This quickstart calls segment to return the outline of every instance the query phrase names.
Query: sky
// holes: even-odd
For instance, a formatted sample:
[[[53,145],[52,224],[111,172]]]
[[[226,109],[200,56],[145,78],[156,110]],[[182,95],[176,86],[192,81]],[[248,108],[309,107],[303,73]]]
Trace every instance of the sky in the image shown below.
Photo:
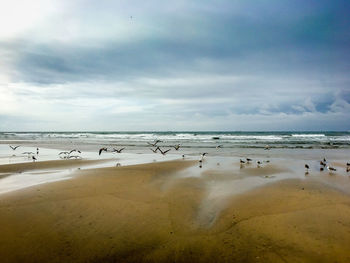
[[[0,14],[0,131],[234,131],[314,131],[323,130],[350,131],[350,1],[346,0],[198,0],[188,1],[82,0],[30,0],[13,0],[2,3]]]

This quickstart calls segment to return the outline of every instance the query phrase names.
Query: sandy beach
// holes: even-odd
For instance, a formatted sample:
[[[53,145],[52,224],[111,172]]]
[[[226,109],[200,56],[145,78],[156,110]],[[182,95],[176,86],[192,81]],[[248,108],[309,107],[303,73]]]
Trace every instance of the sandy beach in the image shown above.
[[[350,262],[350,199],[349,192],[336,185],[349,185],[349,177],[345,171],[333,175],[317,173],[306,176],[302,173],[300,177],[273,181],[273,176],[290,172],[283,165],[267,164],[260,168],[253,166],[238,170],[218,169],[208,169],[199,176],[183,176],[199,169],[196,160],[178,160],[120,167],[75,170],[73,179],[39,185],[0,195],[0,257],[2,262]],[[229,190],[236,185],[243,187],[239,182],[243,178],[270,180],[267,184],[252,187],[242,192]],[[70,162],[62,161],[39,162],[29,165],[12,165],[22,170],[30,169],[34,164],[38,170],[65,164],[71,166],[77,159]],[[13,166],[2,165],[0,172],[13,171]]]

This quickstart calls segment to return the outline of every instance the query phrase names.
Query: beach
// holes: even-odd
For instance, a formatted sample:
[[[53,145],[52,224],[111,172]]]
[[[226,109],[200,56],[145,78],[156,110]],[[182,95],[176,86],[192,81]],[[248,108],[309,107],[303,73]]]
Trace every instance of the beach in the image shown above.
[[[200,157],[175,155],[169,160],[160,159],[150,162],[118,166],[110,165],[111,160],[57,160],[0,165],[0,173],[10,175],[0,181],[12,177],[11,173],[41,172],[48,173],[48,169],[69,171],[69,178],[25,187],[0,194],[0,256],[3,262],[349,262],[350,226],[350,177],[346,170],[347,150],[326,150],[322,153],[329,159],[329,164],[338,169],[333,173],[318,170],[320,156],[318,151],[294,149],[276,153],[271,150],[255,154],[252,163],[241,166],[239,160],[244,156],[208,156],[203,159],[201,169],[198,162]],[[305,173],[304,162],[311,166],[309,173]],[[260,159],[263,165],[257,166],[256,159]]]

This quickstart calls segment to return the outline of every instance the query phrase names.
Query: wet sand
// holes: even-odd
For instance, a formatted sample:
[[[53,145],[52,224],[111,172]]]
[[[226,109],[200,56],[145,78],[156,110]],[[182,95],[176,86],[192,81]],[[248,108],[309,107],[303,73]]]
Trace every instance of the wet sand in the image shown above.
[[[197,163],[193,161],[173,161],[130,166],[92,169],[75,171],[74,179],[40,185],[5,194],[0,195],[0,254],[1,262],[266,262],[350,262],[350,197],[348,192],[336,187],[326,179],[337,180],[346,185],[350,179],[347,174],[338,174],[332,177],[315,173],[310,176],[284,180],[264,179],[264,176],[273,176],[291,172],[282,165],[270,164],[261,168],[251,167],[241,170],[221,170],[205,171],[201,177],[183,175],[197,168]],[[238,184],[242,178],[250,178],[256,182],[260,180],[271,180],[264,184],[232,195],[228,190]],[[55,165],[36,163],[37,169],[41,166]]]

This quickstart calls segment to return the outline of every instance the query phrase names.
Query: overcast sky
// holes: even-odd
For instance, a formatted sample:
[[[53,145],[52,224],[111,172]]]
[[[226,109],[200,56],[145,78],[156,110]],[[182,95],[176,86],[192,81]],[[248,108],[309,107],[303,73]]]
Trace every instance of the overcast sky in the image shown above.
[[[152,130],[350,130],[350,0],[273,0],[163,1],[59,0],[55,1],[37,0],[12,0],[1,3],[0,16],[0,131],[93,130],[135,131]]]

